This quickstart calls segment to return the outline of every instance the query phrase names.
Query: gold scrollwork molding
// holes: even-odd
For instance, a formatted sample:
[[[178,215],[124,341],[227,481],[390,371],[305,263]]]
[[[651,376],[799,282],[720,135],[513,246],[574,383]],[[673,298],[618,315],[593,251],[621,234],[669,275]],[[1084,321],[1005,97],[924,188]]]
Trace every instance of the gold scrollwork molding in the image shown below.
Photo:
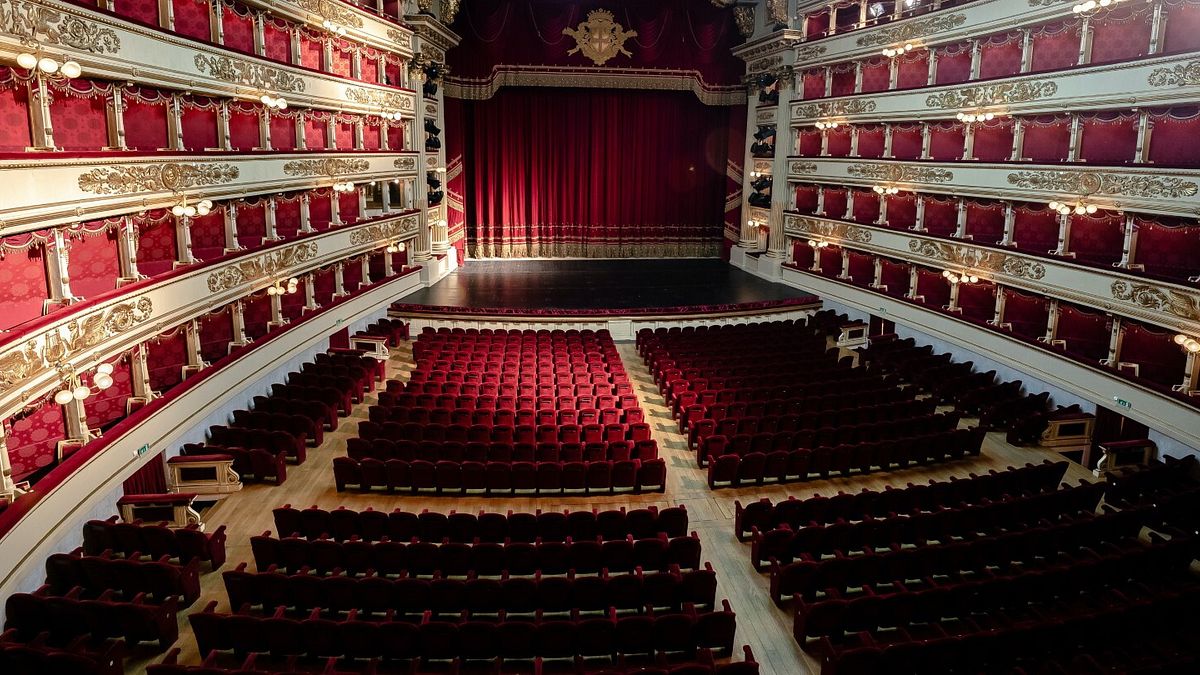
[[[436,117],[438,113],[438,108],[436,103],[431,101],[427,101],[425,107],[425,112],[426,116],[432,117]]]
[[[144,296],[120,303],[77,318],[31,338],[18,348],[0,356],[0,393],[6,393],[23,383],[44,373],[58,364],[74,358],[86,351],[149,320],[153,313],[153,305],[148,297]]]
[[[755,118],[757,123],[763,124],[774,123],[776,120],[776,112],[773,108],[758,111]]]
[[[207,280],[208,289],[214,293],[230,289],[248,283],[275,276],[288,269],[314,258],[318,252],[317,242],[309,242],[290,246],[226,266],[210,274]]]
[[[1120,195],[1149,198],[1179,198],[1195,196],[1200,189],[1197,183],[1169,176],[1135,175],[1073,171],[1021,171],[1008,174],[1007,179],[1008,183],[1020,188],[1085,195],[1097,194],[1106,195]]]
[[[396,92],[389,92],[357,87],[347,87],[344,94],[348,100],[361,105],[396,110],[413,110],[413,97]]]
[[[818,169],[818,165],[812,162],[793,161],[788,164],[788,172],[793,175],[800,174],[815,173]]]
[[[796,48],[795,57],[796,61],[802,61],[814,59],[825,54],[828,47],[821,45],[807,45]]]
[[[753,5],[749,6],[739,6],[734,7],[734,20],[739,32],[744,38],[748,38],[753,35],[755,20],[755,8]]]
[[[1200,295],[1189,295],[1173,289],[1165,289],[1147,284],[1131,283],[1123,280],[1113,282],[1110,289],[1113,299],[1131,303],[1143,308],[1159,311],[1165,311],[1182,318],[1192,321],[1200,321]]]
[[[393,161],[394,168],[411,171],[416,169],[416,158],[409,156],[397,158]]]
[[[411,215],[403,218],[385,223],[367,226],[354,231],[350,233],[350,245],[357,245],[370,244],[399,238],[409,235],[416,234],[419,225],[417,216]]]
[[[78,177],[79,188],[85,192],[106,195],[131,194],[141,192],[175,191],[204,186],[218,185],[231,182],[239,178],[240,172],[236,166],[225,164],[200,164],[172,162],[168,163],[94,168]]]
[[[284,166],[284,173],[290,176],[300,177],[313,176],[327,176],[334,177],[348,174],[366,172],[370,167],[370,163],[364,159],[327,158],[328,159],[320,159],[295,160],[287,162]]]
[[[196,67],[200,73],[208,72],[213,77],[227,83],[248,86],[273,92],[304,92],[306,83],[302,79],[282,70],[261,64],[222,56],[196,54],[193,59]]]
[[[408,32],[393,28],[388,28],[386,34],[389,40],[396,42],[399,47],[411,49],[411,41],[412,35]]]
[[[826,221],[792,216],[785,219],[785,233],[799,237],[820,236],[834,239],[859,243],[869,243],[872,239],[872,231],[846,223]]]
[[[944,16],[938,16],[902,22],[869,32],[856,40],[857,45],[864,47],[876,46],[897,43],[922,38],[938,32],[956,28],[964,24],[967,18],[965,14],[951,14]]]
[[[925,258],[977,270],[999,273],[1009,276],[1035,280],[1041,279],[1045,276],[1046,270],[1044,265],[1024,258],[975,247],[949,244],[920,239],[910,239],[908,244],[910,252]]]
[[[840,115],[861,114],[874,112],[876,108],[876,102],[872,100],[852,99],[850,100],[824,102],[797,106],[794,111],[795,116],[801,118],[813,118]]]
[[[925,183],[944,183],[952,181],[954,177],[953,172],[945,169],[896,164],[855,164],[847,167],[847,173],[855,177],[896,182]]]
[[[760,59],[748,65],[747,68],[751,74],[767,70],[783,64],[783,56],[775,55]]]
[[[351,9],[336,0],[290,0],[295,4],[303,9],[330,21],[346,27],[361,28],[363,24],[361,17]]]
[[[1181,64],[1166,68],[1158,68],[1152,71],[1148,78],[1149,85],[1154,87],[1171,86],[1191,86],[1200,85],[1200,61],[1192,61],[1185,64]]]
[[[25,40],[69,47],[97,54],[117,54],[121,47],[121,41],[115,31],[90,21],[64,13],[55,9],[25,0],[0,0],[0,33],[8,33]]]
[[[926,99],[926,106],[932,108],[945,108],[950,109],[1003,104],[1022,103],[1053,96],[1057,93],[1057,84],[1052,81],[1031,81],[1029,82],[1003,83],[968,87],[930,95]]]

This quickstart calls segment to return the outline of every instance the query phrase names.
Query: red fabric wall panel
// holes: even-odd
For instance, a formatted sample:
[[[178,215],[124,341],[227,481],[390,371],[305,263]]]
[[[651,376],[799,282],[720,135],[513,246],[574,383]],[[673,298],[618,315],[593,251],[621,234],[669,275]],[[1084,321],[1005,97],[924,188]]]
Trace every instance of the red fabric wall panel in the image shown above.
[[[374,56],[370,56],[364,53],[361,60],[360,69],[360,80],[365,82],[374,83],[378,83],[378,69],[379,57]]]
[[[804,72],[803,77],[802,91],[804,99],[822,98],[825,94],[825,81],[823,69],[814,69]]]
[[[810,38],[819,37],[824,35],[828,29],[829,23],[829,14],[828,10],[821,10],[820,12],[810,13],[805,15],[807,31],[806,36]]]
[[[337,121],[335,126],[336,136],[336,145],[338,150],[351,150],[355,149],[354,136],[354,125],[347,121]]]
[[[967,215],[966,234],[979,243],[997,243],[1003,238],[1004,222],[1004,209],[1003,204],[967,201]]]
[[[300,227],[301,209],[299,198],[281,198],[276,200],[276,234],[281,237],[288,238],[295,237]]]
[[[872,191],[858,190],[855,193],[853,217],[856,222],[866,224],[874,224],[878,218],[880,209],[879,195]]]
[[[1035,340],[1045,335],[1049,311],[1047,299],[1043,296],[1025,295],[1009,289],[1004,289],[1005,299],[1005,304],[1002,322],[1011,324],[1013,334],[1028,340]]]
[[[388,146],[391,151],[400,151],[405,149],[404,144],[404,129],[402,125],[398,124],[389,124],[387,128],[388,142]]]
[[[994,318],[996,285],[982,282],[960,284],[958,304],[962,311],[962,317],[980,323],[989,321]]]
[[[342,47],[349,44],[342,42],[341,44],[335,43],[331,51],[332,58],[330,72],[340,76],[349,78],[351,74],[351,55],[349,51],[344,51]]]
[[[156,2],[145,0],[114,0],[113,7],[116,14],[128,19],[152,26],[159,26],[158,6]]]
[[[1180,108],[1152,113],[1150,119],[1150,128],[1148,161],[1161,166],[1189,168],[1200,167],[1200,112],[1195,108]]]
[[[41,245],[36,245],[24,250],[4,248],[0,249],[0,305],[5,310],[0,313],[0,330],[7,330],[25,322],[41,316],[44,302],[49,296],[46,277],[44,251]],[[19,235],[0,240],[0,246],[24,244],[30,240],[29,235]]]
[[[1024,130],[1024,137],[1021,156],[1029,161],[1048,163],[1066,161],[1069,153],[1070,141],[1070,120],[1064,115],[1042,116],[1023,120]]]
[[[908,293],[910,279],[910,266],[902,263],[896,263],[883,259],[881,271],[881,284],[886,286],[885,294],[895,297],[902,297]]]
[[[271,143],[271,147],[276,150],[293,150],[296,146],[296,119],[290,116],[284,116],[272,114],[269,121],[270,125]]]
[[[227,355],[229,342],[233,340],[230,311],[227,307],[215,313],[205,315],[199,319],[200,327],[201,356],[205,361],[212,363]]]
[[[937,52],[936,73],[935,84],[940,85],[956,84],[965,82],[969,79],[971,60],[971,43],[959,43],[961,44],[939,48]]]
[[[197,151],[219,147],[217,132],[217,109],[210,109],[190,108],[185,105],[181,113],[182,121],[182,132],[184,145],[188,150]],[[199,99],[203,102],[208,102],[208,99]]]
[[[883,156],[884,142],[884,137],[885,133],[882,126],[875,126],[867,125],[859,128],[858,141],[858,156],[864,158],[879,158]]]
[[[281,312],[286,319],[293,322],[302,317],[305,301],[305,288],[303,279],[301,279],[299,284],[295,293],[286,294],[281,297]]]
[[[327,148],[327,128],[328,120],[315,118],[310,115],[305,117],[305,144],[308,150],[319,150]]]
[[[821,132],[813,128],[803,128],[798,135],[798,144],[797,155],[805,157],[813,157],[820,156],[821,142]]]
[[[334,272],[332,268],[323,268],[314,273],[314,297],[318,305],[324,306],[330,303],[335,290],[334,281]]]
[[[255,247],[261,244],[265,235],[266,201],[251,206],[245,204],[239,205],[237,213],[237,222],[238,240],[240,245],[249,248]]]
[[[299,65],[315,70],[321,70],[323,49],[321,42],[310,33],[302,31],[300,35],[300,50],[301,60]]]
[[[1092,42],[1091,63],[1096,64],[1113,62],[1139,58],[1148,54],[1150,41],[1152,10],[1144,4],[1140,7],[1115,8],[1092,19],[1093,38]]]
[[[1148,273],[1173,278],[1181,281],[1200,274],[1200,226],[1193,221],[1162,223],[1165,218],[1152,219],[1136,217],[1134,221],[1137,228],[1137,245],[1134,262],[1142,264]]]
[[[927,50],[921,49],[897,57],[898,65],[897,88],[902,89],[927,86],[929,67]]]
[[[127,96],[124,101],[124,119],[125,141],[130,150],[149,151],[168,148],[168,108],[166,99],[153,103],[146,103]]]
[[[315,229],[321,230],[328,229],[332,218],[332,209],[331,202],[333,191],[314,191],[309,193],[309,206],[310,224]]]
[[[849,263],[849,275],[853,283],[863,286],[867,286],[874,281],[874,259],[871,255],[858,253],[852,251],[848,253]]]
[[[203,0],[171,0],[173,9],[175,31],[181,35],[207,42],[211,40],[211,32],[209,10],[209,4]]]
[[[365,122],[363,130],[363,149],[367,151],[377,151],[381,149],[381,130],[382,126]]]
[[[1066,24],[1053,24],[1045,26],[1033,33],[1032,44],[1031,72],[1037,72],[1071,67],[1077,63],[1080,43],[1080,29],[1077,21]]]
[[[147,364],[151,390],[164,392],[182,381],[182,368],[187,362],[185,330],[177,329],[147,342]]]
[[[153,456],[150,460],[123,483],[124,495],[151,494],[160,494],[168,491],[165,475],[163,455],[160,453]]]
[[[1123,246],[1123,238],[1122,229],[1123,217],[1115,212],[1099,211],[1093,215],[1070,215],[1071,223],[1069,251],[1075,254],[1077,260],[1107,266],[1120,260]]]
[[[892,146],[892,156],[896,159],[917,159],[921,156],[922,142],[922,135],[920,125],[913,124],[909,125],[893,125]]]
[[[842,250],[833,246],[817,249],[820,261],[820,273],[824,276],[831,278],[835,278],[841,274],[843,269]]]
[[[217,206],[207,216],[198,216],[191,219],[190,229],[193,255],[200,260],[211,260],[219,257],[223,254],[226,243],[224,228],[224,210]]]
[[[230,104],[229,124],[230,143],[233,150],[248,151],[260,147],[261,138],[260,129],[259,106],[238,103]]]
[[[339,202],[339,214],[343,223],[351,223],[355,221],[359,218],[359,202],[357,192],[350,192],[337,195]]]
[[[69,242],[69,262],[68,266],[71,290],[75,295],[87,298],[115,289],[119,271],[119,265],[115,233],[106,232],[94,234],[88,233],[79,238],[72,237]]]
[[[847,202],[847,190],[843,188],[835,188],[827,186],[824,191],[824,209],[823,214],[828,217],[838,219],[842,218],[845,214]]]
[[[1043,254],[1056,248],[1057,244],[1059,226],[1057,213],[1044,206],[1031,207],[1027,206],[1019,206],[1014,208],[1014,243],[1018,249]]]
[[[248,54],[254,54],[254,19],[253,14],[249,8],[239,5],[232,7],[222,4],[222,25],[224,37],[224,46]]]
[[[801,213],[811,214],[815,213],[818,199],[817,190],[816,186],[806,185],[798,185],[795,190],[796,200],[796,210]]]
[[[948,304],[950,295],[950,285],[947,279],[938,272],[920,269],[917,274],[916,296],[924,296],[922,304],[935,309],[939,309]]]
[[[125,417],[126,400],[132,395],[132,371],[127,359],[119,356],[109,362],[114,368],[112,375],[113,385],[107,389],[96,392],[85,401],[84,407],[87,414],[87,421],[89,428],[105,428]],[[81,383],[90,386],[93,382],[93,376],[89,373],[81,376]]]
[[[343,284],[344,288],[347,293],[352,293],[358,290],[363,281],[361,262],[357,258],[346,262],[343,268]]]
[[[831,96],[845,96],[854,94],[855,72],[854,67],[844,66],[835,66],[830,70],[832,83],[831,90]]]
[[[65,438],[66,434],[62,408],[52,400],[47,400],[38,407],[24,415],[21,419],[12,421],[7,438],[7,444],[14,480],[20,481],[34,471],[54,463],[57,442]]]
[[[890,59],[879,57],[872,57],[865,62],[862,69],[862,92],[867,93],[884,91],[888,89],[890,74]]]
[[[999,36],[993,36],[982,44],[981,48],[979,76],[981,79],[1012,76],[1018,74],[1020,69],[1022,46],[1022,35],[1019,31]]]
[[[1122,322],[1122,338],[1118,361],[1136,363],[1139,367],[1138,377],[1163,387],[1168,387],[1178,384],[1182,381],[1187,355],[1173,343],[1174,333],[1137,324],[1127,320]]]
[[[1013,134],[1013,120],[1005,118],[998,118],[990,121],[976,124],[975,128],[973,146],[973,157],[980,161],[989,162],[1008,161],[1012,154]]]
[[[1085,310],[1065,303],[1060,305],[1059,317],[1055,338],[1067,341],[1066,352],[1094,361],[1098,361],[1107,357],[1110,334],[1110,322],[1107,316],[1092,310]]]
[[[29,122],[28,93],[24,84],[13,81],[3,82],[11,76],[12,69],[0,67],[0,151],[23,152],[32,144]]]
[[[793,264],[800,268],[807,269],[811,267],[815,254],[813,248],[804,241],[796,240],[793,244]]]
[[[961,123],[942,122],[930,124],[930,159],[942,161],[955,161],[962,158],[965,140],[965,131]]]
[[[1163,54],[1174,54],[1200,50],[1200,4],[1194,0],[1173,0],[1165,4],[1166,15],[1165,24]]]
[[[264,21],[264,38],[265,56],[269,59],[282,63],[291,63],[291,57],[290,34],[287,22],[277,18],[269,18]]]
[[[140,222],[138,228],[137,263],[139,272],[147,276],[155,276],[171,270],[177,258],[175,223],[173,218],[167,218],[158,222],[153,222],[149,219],[145,219]],[[154,220],[158,220],[164,213],[160,210],[153,213]]]
[[[81,98],[54,88],[50,110],[54,133],[55,144],[65,150],[84,151],[98,151],[108,145],[107,118],[107,105],[105,96],[97,95],[90,98]]]
[[[911,192],[887,196],[887,226],[894,229],[908,229],[915,225],[916,219],[916,198]]]
[[[271,308],[270,297],[265,293],[249,297],[243,304],[243,316],[246,333],[249,338],[255,340],[264,336],[268,331],[267,325],[271,318]]]
[[[925,228],[929,233],[942,236],[950,236],[957,230],[957,201],[953,199],[940,199],[933,197],[925,197],[924,219],[923,223]]]
[[[827,135],[828,141],[827,146],[828,156],[835,157],[847,157],[850,155],[851,143],[851,128],[847,125],[839,125],[838,128],[827,131]]]
[[[1125,164],[1132,163],[1135,154],[1138,122],[1136,113],[1099,113],[1092,115],[1082,116],[1080,124],[1081,136],[1080,159],[1095,164]]]

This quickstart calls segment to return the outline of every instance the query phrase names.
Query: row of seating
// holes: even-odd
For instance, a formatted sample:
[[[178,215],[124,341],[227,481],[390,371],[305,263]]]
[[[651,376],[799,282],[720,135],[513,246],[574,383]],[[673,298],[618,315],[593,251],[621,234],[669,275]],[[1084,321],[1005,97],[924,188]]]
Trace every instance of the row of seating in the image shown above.
[[[564,399],[575,398],[579,407],[589,407],[587,399],[594,399],[601,396],[616,396],[627,395],[632,392],[632,385],[628,383],[596,383],[586,382],[548,383],[540,384],[532,382],[512,383],[501,382],[497,384],[485,383],[477,385],[452,382],[410,381],[403,387],[387,392],[394,395],[411,394],[417,396],[423,395],[478,396],[502,396]],[[581,375],[585,379],[591,376]]]
[[[313,540],[326,536],[342,542],[353,537],[366,541],[378,541],[386,537],[397,542],[415,540],[435,543],[447,540],[457,543],[563,541],[568,537],[578,540],[601,538],[605,540],[656,537],[660,532],[671,538],[688,534],[688,514],[685,506],[633,508],[548,511],[538,510],[532,513],[464,512],[451,511],[447,514],[425,510],[418,513],[396,509],[390,512],[372,510],[356,511],[342,507],[329,511],[314,506],[300,510],[286,504],[272,511],[276,529],[282,536],[303,536]]]
[[[684,570],[700,567],[701,545],[697,535],[668,537],[664,534],[642,539],[576,540],[469,544],[460,543],[405,542],[385,540],[370,542],[352,539],[344,542],[328,539],[311,540],[301,537],[274,538],[269,531],[251,538],[250,544],[257,569],[265,570],[272,566],[294,572],[310,567],[321,575],[340,571],[353,575],[365,574],[370,571],[383,575],[432,576],[499,576],[562,575],[572,571],[583,574],[629,571],[639,567],[646,570],[664,570],[675,564]]]
[[[689,660],[696,659],[698,649],[707,648],[720,655],[732,655],[736,616],[726,600],[720,609],[702,612],[688,606],[683,612],[660,615],[609,616],[574,620],[566,619],[463,622],[425,621],[420,623],[361,621],[354,615],[342,622],[318,617],[298,619],[217,613],[215,600],[202,611],[188,616],[201,654],[215,650],[278,655],[306,655],[312,658],[341,657],[352,659],[426,660],[462,658],[474,660],[549,658],[602,657],[667,654]]]
[[[403,423],[387,421],[382,423],[370,422],[365,436],[360,422],[360,437],[368,438],[372,433],[394,442],[411,441],[451,442],[464,443],[607,443],[624,441],[656,443],[650,438],[649,425],[643,421],[627,425],[617,422],[603,424],[596,422],[581,425],[576,423],[497,425],[476,424],[472,425],[407,422]]]
[[[184,565],[193,559],[209,562],[211,569],[215,570],[224,564],[226,557],[226,529],[224,524],[211,533],[204,533],[198,524],[180,528],[170,528],[160,524],[149,524],[138,521],[131,523],[120,522],[118,515],[105,520],[88,520],[82,528],[83,551],[86,555],[97,556],[108,550],[129,557],[139,552],[152,558],[168,556]]]
[[[275,383],[271,385],[271,395],[268,399],[277,399],[287,401],[313,401],[324,405],[327,409],[327,424],[335,428],[339,415],[343,414],[351,402],[340,392],[336,389],[331,387],[313,387]]]
[[[726,365],[726,361],[714,359],[711,366],[703,368],[691,367],[685,369],[677,367],[674,359],[663,359],[655,371],[655,380],[667,400],[672,402],[680,395],[690,392],[698,395],[708,391],[715,391],[753,384],[745,379],[759,377],[763,373],[790,375],[805,372],[818,379],[824,379],[828,376],[852,368],[852,360],[839,360],[835,349],[825,353],[805,354],[763,358],[750,365]]]
[[[859,521],[869,516],[883,517],[893,513],[911,513],[919,511],[930,511],[949,506],[978,503],[986,499],[996,499],[1005,496],[1054,490],[1064,477],[1069,462],[1047,460],[1040,464],[1030,464],[1001,471],[992,470],[980,475],[972,473],[965,478],[952,477],[944,481],[933,480],[920,484],[909,483],[903,488],[886,487],[882,490],[863,490],[851,493],[839,492],[830,498],[817,494],[804,499],[792,497],[773,504],[767,497],[745,505],[735,500],[735,534],[740,541],[745,541],[754,528],[763,531],[786,525],[796,529],[811,523],[831,523],[838,520]]]
[[[504,408],[482,408],[470,407],[479,401],[473,400],[463,407],[441,407],[441,401],[433,401],[434,407],[396,402],[384,402],[384,393],[380,392],[380,405],[368,407],[368,419],[378,423],[389,422],[426,424],[504,426],[557,424],[599,424],[631,423],[628,414],[636,410],[638,415],[642,414],[635,395],[627,395],[623,401],[607,401],[607,403],[621,403],[623,407],[608,404],[603,407],[555,410],[548,408],[537,408],[537,401],[530,407]]]
[[[495,424],[540,423],[538,417],[552,412],[557,423],[557,405],[561,403],[561,409],[580,412],[594,410],[608,411],[619,409],[623,416],[639,407],[636,396],[631,390],[614,395],[602,395],[593,397],[590,401],[588,396],[570,397],[559,397],[466,395],[460,394],[406,393],[392,394],[382,391],[378,400],[381,407],[408,408],[411,421],[423,421],[414,417],[423,414],[433,415],[435,410],[458,411],[493,411],[501,417]],[[486,423],[462,420],[457,423]],[[509,413],[513,415],[512,421],[505,419]],[[534,415],[532,422],[527,415]],[[517,414],[523,415],[519,420]],[[421,409],[428,411],[422,414]],[[608,421],[622,421],[617,419]]]
[[[422,441],[400,441],[393,443],[383,438],[368,440],[351,438],[347,445],[347,457],[357,461],[365,459],[390,460],[461,463],[465,462],[490,463],[539,462],[585,462],[637,460],[643,462],[655,460],[658,456],[657,443],[652,438],[635,442],[625,441],[581,443],[577,442],[473,443]]]
[[[306,445],[314,439],[323,424],[304,415],[285,414],[266,412],[255,410],[235,410],[233,416],[233,421],[229,427],[221,427],[225,436],[219,440],[223,444],[240,445],[229,441],[229,435],[234,429],[249,433],[260,431],[277,432],[274,438],[282,438],[281,433],[294,440],[290,446],[281,446],[285,451],[289,459],[300,465],[306,458]],[[210,439],[213,433],[210,428]]]
[[[969,455],[980,455],[984,434],[983,430],[971,428],[947,431],[885,441],[872,441],[832,447],[800,448],[788,451],[778,449],[768,453],[751,452],[743,456],[732,454],[719,455],[708,467],[708,485],[712,488],[778,483],[861,474],[876,470],[887,471],[936,462],[957,460]]]
[[[232,468],[242,482],[261,481],[271,481],[280,486],[287,478],[287,456],[285,451],[281,450],[273,452],[262,448],[247,448],[239,446],[229,445],[191,443],[183,445],[179,454],[186,457],[203,457],[207,459],[232,459]]]
[[[681,424],[688,429],[689,447],[695,448],[703,438],[714,435],[733,436],[739,434],[751,434],[767,432],[832,429],[842,426],[894,420],[907,417],[933,414],[937,405],[931,400],[914,400],[897,388],[880,389],[881,396],[868,399],[864,397],[857,403],[838,408],[796,414],[768,415],[759,416],[742,413],[735,416],[729,414],[726,408],[720,418],[705,418],[712,411],[700,405],[690,406],[682,411]],[[869,404],[863,404],[861,400],[871,400]]]
[[[478,496],[507,495],[612,494],[616,492],[665,492],[666,466],[662,459],[581,462],[483,462],[465,461],[461,463],[442,461],[435,463],[420,460],[409,462],[397,459],[382,461],[368,458],[358,461],[345,457],[335,457],[334,462],[334,477],[338,492],[351,488],[362,491],[408,492],[426,494],[468,494]]]
[[[46,632],[53,642],[62,643],[87,635],[94,643],[113,638],[121,638],[131,645],[155,641],[161,650],[165,650],[178,639],[178,628],[175,616],[179,608],[176,600],[172,597],[161,603],[150,603],[140,594],[127,601],[114,600],[114,591],[107,591],[94,598],[85,599],[83,589],[76,587],[61,595],[54,595],[48,586],[43,586],[32,593],[17,593],[8,597],[5,606],[5,630],[14,630],[16,639],[27,642]]]
[[[409,327],[408,323],[400,319],[384,317],[374,322],[355,335],[358,336],[372,336],[385,338],[388,347],[397,348],[400,343],[409,340]]]
[[[97,555],[86,555],[79,549],[72,553],[56,553],[48,557],[45,564],[47,585],[53,594],[61,596],[77,586],[90,596],[96,596],[110,589],[117,591],[121,599],[132,598],[144,593],[149,601],[161,604],[168,599],[178,599],[183,607],[189,606],[200,596],[199,559],[192,558],[181,564],[174,564],[166,554],[159,559],[143,560],[135,554],[129,558],[114,558],[107,552]]]
[[[452,579],[391,578],[376,576],[354,577],[342,576],[286,575],[274,571],[248,572],[244,562],[238,568],[222,573],[231,608],[260,608],[271,611],[281,606],[305,614],[317,607],[335,615],[357,610],[363,620],[418,620],[427,615],[443,620],[497,616],[603,611],[608,609],[664,612],[681,610],[685,603],[710,609],[715,601],[716,578],[711,565],[684,571],[673,565],[664,570],[644,572],[640,569],[618,574]]]
[[[832,374],[816,379],[809,379],[806,373],[791,375],[770,375],[752,378],[740,378],[738,387],[714,390],[712,405],[761,402],[765,405],[768,401],[810,396],[835,388],[839,391],[861,393],[878,389],[881,381],[879,377],[856,369],[848,369],[838,374]],[[682,392],[671,405],[673,418],[678,419],[689,406],[699,404],[699,395],[694,392]]]
[[[86,638],[79,637],[61,646],[49,645],[49,633],[43,633],[27,643],[17,639],[16,631],[8,631],[0,635],[0,672],[7,673],[47,675],[122,675],[125,650],[124,642],[120,640],[94,648],[89,645]]]

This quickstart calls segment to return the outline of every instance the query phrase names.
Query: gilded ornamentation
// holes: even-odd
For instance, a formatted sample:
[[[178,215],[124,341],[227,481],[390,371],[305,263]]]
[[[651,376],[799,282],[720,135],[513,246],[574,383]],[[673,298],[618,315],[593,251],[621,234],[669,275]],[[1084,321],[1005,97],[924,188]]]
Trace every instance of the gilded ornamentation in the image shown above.
[[[404,170],[412,171],[416,169],[416,158],[409,156],[396,158],[393,163],[394,168]]]
[[[1046,271],[1043,264],[1027,259],[981,248],[943,243],[919,239],[909,239],[909,248],[911,252],[923,257],[975,270],[981,270],[1034,280],[1043,279]]]
[[[310,159],[289,161],[284,166],[284,173],[290,176],[300,177],[309,176],[327,176],[334,177],[348,174],[366,172],[370,167],[370,163],[365,159],[324,158],[326,159]]]
[[[448,25],[454,22],[460,8],[461,0],[442,0],[441,5],[441,19],[443,23]]]
[[[953,172],[945,169],[897,164],[857,164],[847,167],[847,173],[855,177],[894,182],[945,183],[953,180],[954,176]]]
[[[810,162],[793,161],[789,163],[788,171],[791,175],[808,173],[812,173],[816,172],[818,168],[815,163]]]
[[[862,114],[874,112],[876,108],[876,102],[872,100],[855,99],[822,102],[814,104],[799,105],[794,108],[794,116],[801,118],[814,118],[838,115]]]
[[[114,54],[120,51],[121,43],[116,31],[84,19],[64,13],[55,9],[24,0],[0,0],[0,33],[8,33],[24,39],[46,44],[60,45],[97,54]]]
[[[525,71],[519,66],[509,66],[502,70],[495,71],[485,78],[473,79],[449,79],[446,84],[446,97],[468,100],[487,100],[504,87],[516,86],[527,87],[588,87],[604,89],[632,89],[662,91],[691,91],[703,104],[716,106],[745,105],[747,98],[744,88],[710,84],[694,77],[667,78],[651,75],[612,74],[592,71],[596,69],[567,67],[556,68],[551,72],[539,72],[531,68]]]
[[[1085,195],[1097,194],[1106,195],[1120,195],[1151,198],[1179,198],[1195,196],[1200,190],[1197,183],[1173,177],[1148,175],[1128,175],[1094,172],[1068,171],[1022,171],[1008,174],[1007,179],[1008,183],[1020,188]]]
[[[795,55],[796,61],[801,61],[814,59],[825,54],[828,49],[822,45],[808,45],[797,48]]]
[[[136,326],[149,320],[153,312],[152,301],[144,296],[79,317],[31,338],[23,345],[0,357],[0,392],[6,392],[18,385],[51,369],[55,364],[67,361]]]
[[[767,70],[783,63],[783,57],[778,55],[767,57],[758,60],[748,65],[748,71],[754,73]]]
[[[332,22],[346,27],[361,28],[363,24],[361,17],[347,6],[335,0],[292,0],[297,6]]]
[[[567,52],[569,55],[581,52],[599,66],[618,55],[633,56],[624,46],[627,40],[637,36],[637,31],[625,31],[619,24],[615,23],[613,14],[606,10],[593,10],[587,14],[587,21],[579,23],[576,29],[564,28],[561,34],[570,36],[576,40],[576,46]]]
[[[1057,93],[1057,84],[1052,81],[1032,81],[1028,82],[1002,83],[961,88],[927,96],[926,106],[932,108],[946,108],[950,109],[1001,104],[1022,103],[1052,96]]]
[[[414,215],[389,222],[367,226],[356,230],[350,233],[350,245],[361,245],[396,239],[417,233],[418,227],[418,218]]]
[[[281,249],[270,251],[258,256],[223,267],[210,274],[207,281],[208,290],[214,293],[231,289],[244,284],[279,275],[290,268],[314,258],[318,252],[318,246],[314,241],[285,247]]]
[[[384,91],[350,86],[345,89],[345,96],[347,100],[365,106],[381,108],[391,110],[413,110],[413,97],[398,92]]]
[[[899,43],[906,41],[927,37],[935,33],[959,27],[966,22],[966,14],[952,14],[943,16],[934,16],[922,19],[906,21],[886,26],[878,30],[871,31],[859,37],[855,42],[860,46],[867,47]]]
[[[771,21],[777,26],[786,27],[789,21],[787,0],[766,0],[768,15]]]
[[[1169,86],[1191,86],[1200,85],[1200,61],[1191,61],[1186,64],[1182,64],[1167,68],[1158,68],[1152,71],[1148,78],[1149,85],[1154,87]]]
[[[78,185],[81,190],[101,195],[131,194],[139,192],[177,191],[191,188],[229,183],[237,179],[240,173],[238,167],[228,164],[200,164],[172,162],[168,163],[94,168],[78,177]]]
[[[835,239],[860,243],[869,243],[872,239],[872,231],[847,223],[790,216],[785,221],[785,229],[786,233],[793,236],[802,237],[815,235]]]
[[[773,124],[776,120],[775,109],[768,109],[766,110],[761,110],[756,113],[756,122],[760,124]]]
[[[202,73],[208,72],[212,76],[226,83],[243,85],[275,92],[302,92],[306,89],[304,80],[285,71],[258,63],[220,56],[197,54],[193,58],[196,68]]]
[[[428,170],[434,170],[437,168],[438,158],[436,154],[430,154],[426,156],[426,164]]]
[[[438,113],[437,104],[431,101],[427,101],[425,107],[425,115],[428,117],[436,117]]]
[[[743,37],[748,38],[753,35],[755,20],[755,6],[743,6],[739,5],[734,8],[734,15],[735,23],[740,33]]]
[[[400,48],[411,49],[411,33],[394,28],[388,28],[386,34],[389,40],[391,40],[396,43]]]
[[[1191,295],[1172,289],[1164,289],[1146,284],[1132,284],[1126,281],[1114,281],[1111,286],[1111,292],[1114,299],[1129,302],[1143,308],[1168,312],[1176,316],[1193,321],[1200,321],[1200,296]]]

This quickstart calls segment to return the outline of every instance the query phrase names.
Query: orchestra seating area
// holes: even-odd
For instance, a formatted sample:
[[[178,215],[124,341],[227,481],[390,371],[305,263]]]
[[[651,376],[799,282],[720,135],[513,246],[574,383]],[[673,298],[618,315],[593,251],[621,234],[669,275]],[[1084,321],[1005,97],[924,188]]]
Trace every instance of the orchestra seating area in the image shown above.
[[[665,465],[608,331],[513,330],[426,328],[413,344],[414,367],[407,381],[389,380],[367,420],[359,423],[358,437],[348,440],[346,457],[334,458],[334,476],[339,491],[349,489],[446,495],[601,494],[665,490]]]

